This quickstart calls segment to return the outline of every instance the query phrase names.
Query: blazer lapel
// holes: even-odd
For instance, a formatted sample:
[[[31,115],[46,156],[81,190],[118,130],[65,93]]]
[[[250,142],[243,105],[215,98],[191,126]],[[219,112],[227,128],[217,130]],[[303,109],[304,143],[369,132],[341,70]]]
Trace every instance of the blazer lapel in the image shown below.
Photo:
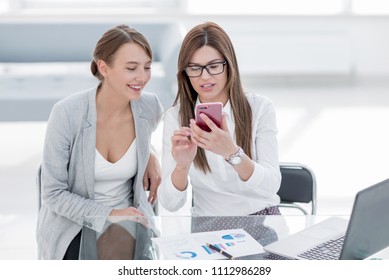
[[[131,106],[134,117],[136,137],[137,139],[137,158],[138,162],[137,175],[134,184],[134,203],[137,208],[141,199],[142,193],[144,197],[143,184],[142,182],[144,173],[148,162],[149,152],[149,147],[150,145],[148,135],[149,126],[147,118],[145,118],[144,113],[139,104],[140,100],[136,101],[132,101]]]
[[[85,121],[85,125],[83,133],[83,166],[85,178],[85,181],[87,188],[89,196],[92,200],[94,197],[94,168],[95,156],[96,134],[96,90],[90,96],[89,100],[87,120]]]

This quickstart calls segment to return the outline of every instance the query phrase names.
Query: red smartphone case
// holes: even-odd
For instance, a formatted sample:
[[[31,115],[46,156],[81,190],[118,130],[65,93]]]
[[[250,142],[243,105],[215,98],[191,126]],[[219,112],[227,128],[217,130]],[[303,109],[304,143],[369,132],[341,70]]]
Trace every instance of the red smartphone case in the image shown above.
[[[202,113],[206,114],[220,129],[221,125],[222,113],[223,104],[220,102],[211,102],[209,103],[205,103],[197,104],[196,107],[196,124],[202,129],[206,131],[210,132],[211,130],[205,122],[200,118],[199,114]]]

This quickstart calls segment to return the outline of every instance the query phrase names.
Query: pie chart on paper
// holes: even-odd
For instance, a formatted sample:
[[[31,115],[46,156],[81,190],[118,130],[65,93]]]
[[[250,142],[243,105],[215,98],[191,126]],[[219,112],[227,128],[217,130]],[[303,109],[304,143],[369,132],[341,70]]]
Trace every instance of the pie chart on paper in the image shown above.
[[[184,251],[180,252],[178,252],[177,251],[176,256],[183,259],[191,259],[196,257],[198,255],[194,252],[190,251]]]

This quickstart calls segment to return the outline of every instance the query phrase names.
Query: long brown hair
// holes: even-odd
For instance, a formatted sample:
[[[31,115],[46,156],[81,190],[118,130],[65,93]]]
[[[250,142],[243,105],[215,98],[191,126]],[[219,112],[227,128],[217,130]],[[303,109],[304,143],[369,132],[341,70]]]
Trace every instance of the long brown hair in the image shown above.
[[[226,88],[233,112],[235,124],[235,132],[237,145],[241,147],[250,158],[252,158],[252,113],[251,108],[244,93],[242,86],[236,56],[232,43],[226,32],[219,26],[212,22],[207,22],[196,26],[189,31],[184,39],[179,53],[177,78],[178,84],[178,92],[173,105],[180,104],[180,109],[179,113],[181,126],[189,126],[189,120],[194,118],[194,109],[198,94],[193,88],[189,79],[184,70],[188,65],[195,51],[206,45],[215,49],[223,56],[226,61],[227,81]],[[211,171],[203,149],[199,147],[194,161],[195,167],[206,173]]]
[[[92,74],[98,79],[102,82],[103,78],[98,69],[96,61],[100,60],[104,60],[107,65],[111,65],[112,61],[114,60],[114,56],[117,51],[123,44],[130,43],[135,43],[142,47],[146,53],[152,61],[152,50],[150,45],[147,39],[143,35],[133,28],[126,25],[118,25],[106,31],[99,40],[96,45],[95,49],[93,53],[93,59],[90,66]]]

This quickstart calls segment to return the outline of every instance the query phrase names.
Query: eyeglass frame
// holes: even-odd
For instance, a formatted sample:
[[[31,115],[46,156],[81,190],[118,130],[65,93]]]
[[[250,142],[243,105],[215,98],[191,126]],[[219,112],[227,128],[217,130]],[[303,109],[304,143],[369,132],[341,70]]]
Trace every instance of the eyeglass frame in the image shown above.
[[[222,74],[225,70],[225,66],[227,63],[227,61],[225,60],[223,61],[217,62],[213,62],[208,64],[204,66],[198,65],[186,66],[184,69],[184,71],[188,77],[192,78],[196,78],[201,76],[203,74],[203,70],[205,69],[209,75],[215,76],[213,75],[218,75]],[[199,75],[195,76],[189,76],[188,71],[187,73],[187,69],[188,67],[192,67],[194,66],[201,67],[201,71]],[[210,73],[209,69],[206,67],[208,67],[215,64],[221,64],[222,66],[222,71],[220,73],[214,74]]]

